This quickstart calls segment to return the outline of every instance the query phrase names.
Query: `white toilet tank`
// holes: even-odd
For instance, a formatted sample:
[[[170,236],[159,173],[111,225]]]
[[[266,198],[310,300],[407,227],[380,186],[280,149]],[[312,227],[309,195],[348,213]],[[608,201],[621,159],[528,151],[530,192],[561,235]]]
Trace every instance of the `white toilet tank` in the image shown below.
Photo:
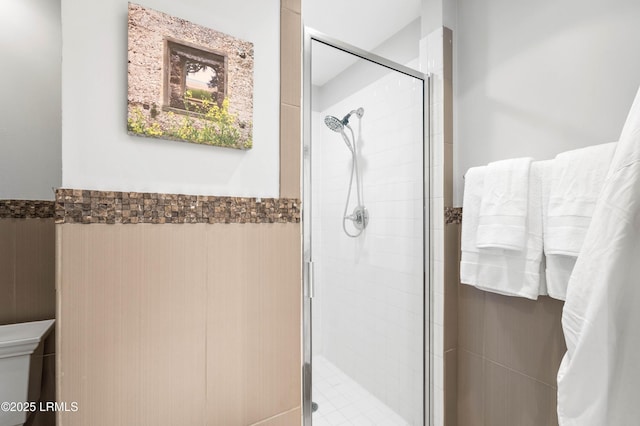
[[[50,331],[55,319],[0,326],[0,403],[10,403],[9,407],[3,406],[0,412],[0,426],[19,426],[23,424],[30,413],[26,411],[14,411],[10,409],[20,408],[16,404],[23,405],[30,402],[38,402],[40,395],[40,389],[42,369],[42,347],[41,343]],[[37,347],[39,353],[33,354]]]

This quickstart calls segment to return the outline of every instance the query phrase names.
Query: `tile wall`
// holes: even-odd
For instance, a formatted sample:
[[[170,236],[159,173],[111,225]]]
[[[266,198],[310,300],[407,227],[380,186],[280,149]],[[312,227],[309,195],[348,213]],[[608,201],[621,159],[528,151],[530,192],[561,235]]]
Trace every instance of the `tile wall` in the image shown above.
[[[55,226],[53,217],[47,218],[0,218],[0,325],[55,318]],[[41,401],[55,401],[55,333],[51,333],[44,342],[43,363],[43,375],[41,385]],[[34,413],[28,420],[27,426],[55,426],[55,413],[42,411]],[[50,217],[54,213],[50,208]]]
[[[300,198],[301,180],[301,157],[300,153],[301,123],[302,51],[302,33],[301,0],[281,0],[280,57],[280,78],[281,82],[280,111],[280,197],[287,198]]]
[[[432,283],[431,292],[433,311],[431,318],[432,334],[430,347],[433,364],[432,387],[433,391],[432,406],[433,421],[436,426],[456,424],[456,417],[457,331],[457,253],[459,244],[458,233],[459,224],[445,222],[445,209],[452,206],[453,193],[452,176],[453,163],[452,88],[452,31],[444,26],[429,34],[421,40],[420,47],[421,69],[431,75],[431,117],[430,130],[431,152],[431,198],[433,233],[431,245],[433,266],[431,275]]]
[[[423,233],[423,180],[422,113],[423,86],[420,80],[393,72],[321,112],[313,112],[314,141],[312,145],[313,191],[313,250],[316,267],[316,296],[313,307],[320,305],[314,319],[314,346],[316,354],[320,353],[399,414],[410,424],[422,424],[423,387],[423,270],[424,262]],[[340,116],[361,106],[365,111],[362,120],[352,117],[351,123],[357,135],[361,135],[358,145],[364,204],[370,213],[370,222],[364,233],[358,238],[349,238],[342,230],[342,218],[349,181],[351,154],[339,134],[328,129],[323,123],[324,115]],[[355,178],[350,210],[355,206]],[[417,62],[408,65],[416,67]]]
[[[76,412],[59,412],[59,423],[67,425],[172,424],[251,425],[291,413],[300,408],[300,298],[299,223],[283,224],[223,224],[145,225],[71,224],[57,225],[57,242],[59,249],[58,287],[59,327],[58,395],[60,401],[76,401],[80,409]]]
[[[561,327],[562,302],[548,297],[541,297],[536,301],[521,298],[504,296],[482,291],[467,285],[459,284],[459,331],[458,348],[459,352],[458,393],[457,407],[459,424],[467,426],[508,426],[512,425],[533,426],[554,426],[558,424],[556,409],[557,371],[566,348]]]

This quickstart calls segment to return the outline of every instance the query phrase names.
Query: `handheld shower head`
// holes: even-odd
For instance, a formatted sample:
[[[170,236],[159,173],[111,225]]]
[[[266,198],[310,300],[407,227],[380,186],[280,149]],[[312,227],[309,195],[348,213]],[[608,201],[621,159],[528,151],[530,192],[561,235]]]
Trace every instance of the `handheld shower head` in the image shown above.
[[[345,126],[349,125],[349,119],[354,113],[358,118],[362,118],[365,110],[361,107],[356,110],[351,110],[348,114],[344,116],[342,120],[338,119],[337,117],[331,116],[325,116],[324,122],[330,129],[336,132],[339,132],[343,130]]]
[[[366,227],[369,219],[367,211],[362,202],[361,187],[358,166],[358,162],[357,143],[354,131],[349,124],[349,120],[354,113],[360,120],[364,113],[364,109],[360,107],[347,113],[341,120],[334,116],[327,115],[324,119],[326,126],[331,130],[340,134],[347,147],[351,153],[351,173],[349,182],[349,186],[342,223],[344,232],[350,237],[358,237]],[[351,215],[347,215],[348,208],[351,196],[354,174],[356,178],[356,186],[357,200],[358,204]],[[346,226],[346,220],[352,220],[354,227],[359,231],[354,234],[349,232]],[[351,141],[345,129],[348,129],[351,136]]]
[[[324,121],[328,128],[332,130],[332,131],[339,132],[343,130],[344,126],[344,125],[343,121],[342,121],[337,118],[333,116],[326,116],[324,120]]]

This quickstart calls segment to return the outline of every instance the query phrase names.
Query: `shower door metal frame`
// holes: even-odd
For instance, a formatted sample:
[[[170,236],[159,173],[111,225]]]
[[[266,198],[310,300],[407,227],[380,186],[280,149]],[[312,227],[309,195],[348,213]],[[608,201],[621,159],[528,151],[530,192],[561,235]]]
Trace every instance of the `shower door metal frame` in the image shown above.
[[[303,426],[312,426],[312,305],[313,293],[313,263],[311,239],[312,226],[310,209],[312,196],[311,187],[311,127],[312,105],[311,58],[312,41],[315,41],[365,60],[423,81],[423,251],[424,255],[423,270],[424,321],[423,326],[423,394],[424,398],[423,411],[424,425],[433,426],[433,390],[430,384],[433,376],[433,361],[429,351],[432,346],[432,273],[432,220],[431,185],[433,181],[431,164],[432,150],[430,135],[431,124],[430,119],[430,106],[431,94],[430,75],[418,71],[338,40],[305,26],[303,45],[303,102],[302,177],[303,277],[302,324],[302,404]],[[434,212],[439,215],[444,212]]]

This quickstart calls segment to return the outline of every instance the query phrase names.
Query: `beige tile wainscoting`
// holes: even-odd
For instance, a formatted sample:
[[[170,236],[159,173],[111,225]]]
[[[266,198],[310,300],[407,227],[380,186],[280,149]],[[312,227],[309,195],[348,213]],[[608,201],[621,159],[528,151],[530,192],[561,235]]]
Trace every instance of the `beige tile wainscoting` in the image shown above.
[[[517,297],[510,297],[483,291],[465,284],[458,285],[457,379],[457,426],[558,426],[556,407],[557,384],[556,377],[559,365],[566,349],[561,323],[563,302],[544,296],[535,301]]]
[[[289,416],[300,407],[300,228],[298,223],[257,224],[113,224],[57,224],[58,263],[59,371],[58,393],[60,401],[76,401],[80,409],[75,413],[59,413],[59,420],[63,425],[174,424],[249,425],[270,419],[268,424],[278,424],[277,416]]]
[[[55,240],[54,205],[53,201],[27,200],[0,200],[0,325],[49,319],[55,318]],[[41,384],[41,401],[55,401],[55,333],[51,333],[44,342],[43,363],[43,374]],[[40,411],[29,416],[27,426],[55,426],[55,413]]]

